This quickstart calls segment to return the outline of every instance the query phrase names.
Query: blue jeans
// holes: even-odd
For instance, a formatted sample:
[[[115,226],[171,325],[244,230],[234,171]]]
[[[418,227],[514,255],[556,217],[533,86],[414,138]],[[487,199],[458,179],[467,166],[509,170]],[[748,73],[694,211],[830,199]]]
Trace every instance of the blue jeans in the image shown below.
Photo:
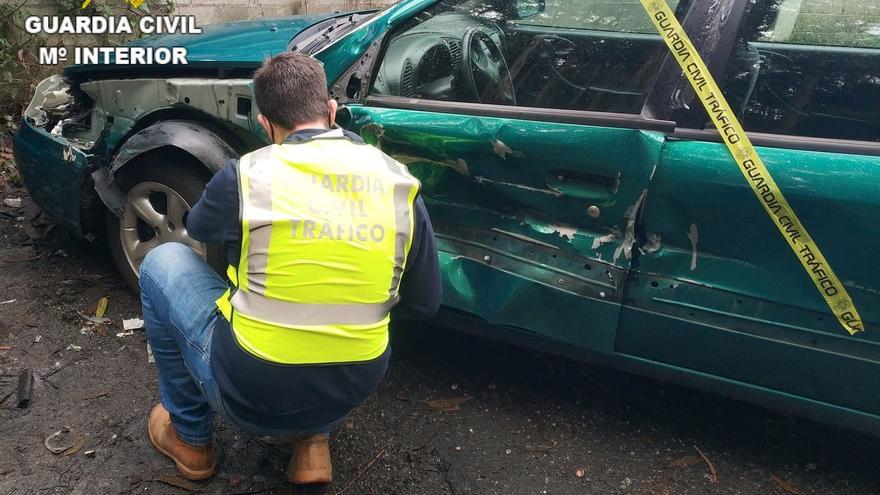
[[[211,370],[211,347],[215,320],[222,317],[214,302],[227,290],[227,283],[189,247],[178,243],[165,243],[152,250],[144,259],[140,267],[140,286],[146,332],[156,363],[161,401],[170,414],[176,433],[181,440],[192,445],[206,445],[212,441],[214,411],[246,431],[255,435],[284,436],[319,433],[328,434],[333,425],[313,431],[282,431],[265,429],[237,418],[226,409]]]

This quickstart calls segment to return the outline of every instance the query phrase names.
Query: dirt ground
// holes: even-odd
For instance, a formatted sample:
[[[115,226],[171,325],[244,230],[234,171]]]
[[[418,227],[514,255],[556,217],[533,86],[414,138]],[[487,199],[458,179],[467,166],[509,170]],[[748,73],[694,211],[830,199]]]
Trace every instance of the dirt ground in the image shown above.
[[[216,439],[221,466],[216,478],[205,484],[188,483],[177,476],[172,464],[150,447],[145,436],[147,412],[158,399],[153,365],[148,363],[144,332],[121,336],[120,320],[141,315],[138,302],[115,273],[106,250],[71,237],[36,220],[24,191],[0,189],[0,199],[22,197],[24,208],[0,207],[0,494],[190,493],[466,494],[874,494],[880,492],[880,450],[875,439],[698,392],[596,368],[427,325],[412,325],[395,329],[392,367],[380,390],[335,433],[332,441],[335,483],[322,489],[299,490],[283,482],[287,452],[240,434],[232,425],[219,423]],[[26,408],[16,408],[16,377],[24,367],[34,370],[33,398]],[[110,298],[106,316],[114,321],[105,331],[90,329],[79,313],[92,315],[101,296]],[[67,453],[54,454],[43,444],[47,437],[66,426],[74,445]],[[435,410],[458,403],[459,410]],[[461,399],[446,403],[425,402],[439,399]]]

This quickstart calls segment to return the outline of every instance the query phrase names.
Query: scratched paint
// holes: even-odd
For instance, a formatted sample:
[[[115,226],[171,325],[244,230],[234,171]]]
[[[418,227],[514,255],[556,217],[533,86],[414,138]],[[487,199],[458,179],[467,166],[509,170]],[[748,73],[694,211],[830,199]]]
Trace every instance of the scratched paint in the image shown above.
[[[652,254],[658,252],[662,247],[662,239],[659,233],[653,232],[647,235],[647,239],[640,249],[643,254]]]
[[[687,234],[686,234],[690,242],[691,246],[691,257],[690,270],[692,271],[696,270],[697,266],[698,251],[697,250],[698,241],[699,241],[698,229],[696,225],[692,223]]]
[[[522,157],[523,155],[521,152],[515,151],[502,141],[495,139],[491,144],[493,153],[506,160],[509,155],[517,157]]]
[[[643,202],[647,192],[647,188],[639,197],[639,199],[628,210],[626,214],[627,220],[626,229],[623,240],[615,250],[611,261],[616,263],[621,254],[629,261],[632,257],[632,247],[635,242],[635,226],[636,220],[640,206]]]
[[[541,233],[548,234],[557,235],[563,239],[572,240],[577,232],[577,227],[568,225],[550,224],[543,224],[531,222],[530,221],[529,226],[536,231]]]
[[[597,250],[605,244],[614,242],[622,236],[622,233],[616,229],[608,234],[595,238],[592,243],[591,248],[593,250]]]

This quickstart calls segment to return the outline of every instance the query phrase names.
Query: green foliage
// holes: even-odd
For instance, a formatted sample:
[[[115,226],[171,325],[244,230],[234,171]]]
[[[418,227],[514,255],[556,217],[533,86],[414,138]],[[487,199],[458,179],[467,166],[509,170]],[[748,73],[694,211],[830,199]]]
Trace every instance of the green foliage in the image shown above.
[[[15,121],[27,103],[34,83],[44,71],[36,62],[34,54],[39,42],[36,36],[27,33],[23,28],[26,15],[23,9],[24,1],[20,0],[16,3],[8,3],[0,5],[0,133],[15,129]]]

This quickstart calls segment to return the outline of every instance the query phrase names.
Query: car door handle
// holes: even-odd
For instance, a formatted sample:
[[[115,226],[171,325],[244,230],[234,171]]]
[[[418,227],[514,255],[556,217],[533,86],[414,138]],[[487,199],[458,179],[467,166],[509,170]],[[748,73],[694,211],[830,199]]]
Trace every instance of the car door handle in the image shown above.
[[[616,189],[616,182],[613,178],[605,176],[581,174],[564,171],[556,171],[547,176],[546,181],[547,186],[565,195],[587,200],[592,202],[603,203],[612,199]]]

